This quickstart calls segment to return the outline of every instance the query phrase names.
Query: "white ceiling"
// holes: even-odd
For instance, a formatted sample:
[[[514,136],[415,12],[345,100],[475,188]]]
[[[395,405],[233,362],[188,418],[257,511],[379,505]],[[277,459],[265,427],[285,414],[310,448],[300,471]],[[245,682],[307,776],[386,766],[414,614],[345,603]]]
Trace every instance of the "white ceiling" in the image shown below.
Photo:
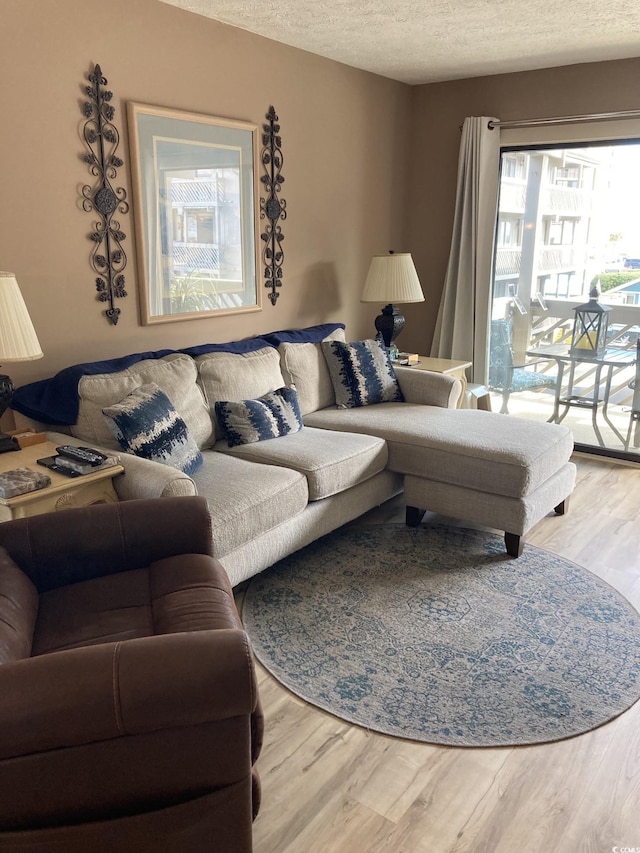
[[[161,0],[166,3],[367,71],[411,84],[417,84],[580,63],[640,56],[640,4],[639,0],[457,0],[275,0]]]

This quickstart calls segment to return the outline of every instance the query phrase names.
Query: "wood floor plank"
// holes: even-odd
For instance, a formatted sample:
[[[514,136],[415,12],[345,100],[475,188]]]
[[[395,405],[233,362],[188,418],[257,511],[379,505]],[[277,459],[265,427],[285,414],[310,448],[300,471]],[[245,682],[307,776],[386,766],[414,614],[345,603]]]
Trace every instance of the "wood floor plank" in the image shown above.
[[[389,822],[377,813],[365,807],[360,803],[341,793],[337,793],[295,839],[292,843],[283,849],[283,853],[340,853],[345,850],[358,851],[363,838],[370,839],[387,834]]]
[[[359,763],[353,776],[346,788],[348,794],[362,804],[394,823],[399,821],[426,785],[439,747],[376,735],[367,753]]]
[[[288,700],[276,725],[269,726],[270,716],[267,712],[267,729],[261,764],[261,776],[263,787],[263,805],[254,826],[254,835],[256,850],[280,853],[294,841],[326,806],[345,779],[349,777],[366,747],[366,741],[370,736],[362,729],[346,724],[318,711],[310,713],[308,709]]]
[[[604,758],[592,772],[583,799],[566,826],[560,840],[566,850],[581,844],[585,836],[590,840],[590,850],[610,850],[615,846],[633,848],[640,848],[640,703],[636,703],[632,708],[602,730],[610,729],[612,736],[608,744]]]
[[[426,786],[392,832],[384,840],[377,840],[366,850],[377,853],[447,853],[458,846],[462,829],[477,807],[477,803],[487,796],[494,783],[496,775],[507,759],[511,749],[494,749],[472,750],[452,748],[440,748],[428,768],[429,776]]]
[[[505,749],[456,749],[423,744],[382,736],[341,721],[293,696],[261,666],[256,667],[266,720],[265,745],[258,764],[263,784],[263,806],[254,826],[254,853],[522,853],[611,853],[614,845],[640,848],[640,702],[616,719],[591,732],[553,744]],[[548,515],[527,536],[527,542],[573,560],[606,580],[640,609],[640,468],[585,456],[577,457],[578,483],[566,516]],[[355,524],[402,523],[405,515],[401,496],[359,519]],[[429,514],[425,520],[446,521]]]
[[[503,853],[521,849],[549,853],[563,850],[560,840],[567,824],[574,816],[584,799],[593,774],[605,759],[609,745],[614,737],[614,732],[603,727],[576,739],[570,739],[551,744],[513,749],[497,775],[494,784],[470,820],[461,830],[461,843],[453,849],[458,853],[469,853],[481,850]]]

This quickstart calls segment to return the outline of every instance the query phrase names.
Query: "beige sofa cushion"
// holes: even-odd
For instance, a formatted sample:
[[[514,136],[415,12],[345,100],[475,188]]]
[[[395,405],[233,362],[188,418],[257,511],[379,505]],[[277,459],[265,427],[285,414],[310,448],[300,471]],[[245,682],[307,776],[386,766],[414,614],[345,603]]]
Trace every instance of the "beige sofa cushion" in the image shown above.
[[[168,396],[177,412],[186,423],[189,433],[200,449],[210,446],[213,441],[213,421],[202,392],[196,382],[197,370],[194,360],[185,354],[172,354],[159,359],[143,360],[120,372],[104,374],[83,376],[78,383],[79,410],[77,423],[71,427],[71,434],[86,443],[113,449],[120,449],[101,410],[118,403],[133,391],[146,384],[154,383]]]
[[[330,431],[306,427],[300,431],[286,436],[231,448],[223,441],[216,444],[216,451],[251,461],[290,468],[303,474],[307,479],[310,501],[320,500],[345,490],[374,476],[385,468],[388,456],[386,443],[382,438],[352,433]]]
[[[289,468],[263,465],[210,450],[203,453],[203,465],[193,478],[199,493],[206,498],[212,520],[212,531],[215,557],[219,558],[278,526],[304,510],[308,502],[307,481],[303,475]]]
[[[322,351],[321,343],[287,343],[281,343],[278,349],[280,354],[282,373],[287,384],[295,386],[302,415],[324,408],[335,405],[336,401],[335,393],[326,360]],[[345,342],[345,333],[343,329],[337,329],[323,340]]]
[[[215,403],[219,401],[238,401],[257,398],[286,385],[280,367],[280,358],[277,350],[269,345],[263,348],[245,353],[212,352],[195,358],[198,376],[198,383],[202,390],[216,426],[216,434],[219,439],[224,433],[215,420],[214,409]]]

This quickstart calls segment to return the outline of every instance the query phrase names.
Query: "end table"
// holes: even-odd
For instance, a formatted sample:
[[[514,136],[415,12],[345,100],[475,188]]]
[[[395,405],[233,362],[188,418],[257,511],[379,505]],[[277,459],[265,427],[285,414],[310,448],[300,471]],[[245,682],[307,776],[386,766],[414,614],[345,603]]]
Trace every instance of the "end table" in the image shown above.
[[[12,451],[0,454],[0,473],[22,467],[38,470],[48,475],[52,481],[50,486],[10,498],[0,498],[0,522],[71,508],[106,502],[117,502],[117,497],[113,484],[113,478],[123,473],[124,469],[120,464],[99,469],[88,474],[75,477],[68,477],[38,465],[36,459],[56,454],[56,445],[50,442],[42,442],[24,448],[19,451]]]
[[[429,357],[420,355],[418,363],[408,365],[411,369],[423,370],[450,375],[460,380],[462,384],[462,392],[458,404],[458,408],[461,408],[464,400],[467,386],[466,369],[472,367],[472,362],[433,357]]]

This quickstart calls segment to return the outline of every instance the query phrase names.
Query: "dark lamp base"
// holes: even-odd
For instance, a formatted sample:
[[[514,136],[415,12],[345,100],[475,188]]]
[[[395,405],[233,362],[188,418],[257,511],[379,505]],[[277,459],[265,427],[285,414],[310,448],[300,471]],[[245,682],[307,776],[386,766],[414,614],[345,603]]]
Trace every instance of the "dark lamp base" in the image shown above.
[[[17,451],[21,449],[19,443],[15,438],[4,433],[0,432],[0,453],[11,451]]]
[[[8,375],[0,374],[0,419],[9,406],[15,389],[12,381]]]
[[[389,304],[382,309],[382,313],[375,318],[375,328],[381,335],[383,339],[385,347],[390,348],[405,325],[405,319],[403,315],[399,313],[397,307],[391,304]]]
[[[0,373],[0,418],[2,417],[9,406],[14,392],[14,386],[9,376]],[[16,450],[20,450],[20,446],[16,440],[10,436],[0,431],[0,453]]]

